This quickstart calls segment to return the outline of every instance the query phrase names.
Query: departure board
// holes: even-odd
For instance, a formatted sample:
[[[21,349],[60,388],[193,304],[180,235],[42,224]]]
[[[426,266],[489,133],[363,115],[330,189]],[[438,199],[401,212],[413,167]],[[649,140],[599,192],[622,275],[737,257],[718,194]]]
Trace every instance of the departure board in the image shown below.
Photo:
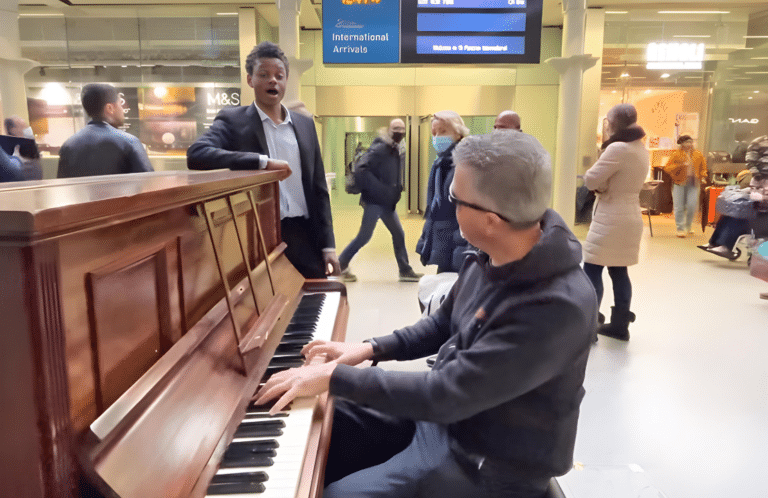
[[[490,63],[540,63],[542,0],[326,0],[323,4],[323,63],[395,63],[440,64],[463,63],[475,64]]]

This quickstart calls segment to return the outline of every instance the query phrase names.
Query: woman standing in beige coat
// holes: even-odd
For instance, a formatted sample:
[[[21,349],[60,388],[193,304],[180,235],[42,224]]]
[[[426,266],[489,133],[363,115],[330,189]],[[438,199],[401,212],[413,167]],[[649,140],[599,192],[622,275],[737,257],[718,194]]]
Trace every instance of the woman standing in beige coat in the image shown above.
[[[630,310],[632,288],[627,267],[637,263],[643,224],[639,203],[639,195],[649,171],[649,154],[641,139],[646,135],[637,123],[637,111],[631,104],[619,104],[611,109],[607,115],[610,137],[602,146],[603,152],[599,159],[585,174],[585,185],[597,194],[591,225],[584,246],[584,269],[594,286],[600,304],[603,294],[602,271],[607,265],[613,288],[614,302],[609,323],[604,323],[603,314],[599,315],[601,324],[597,333],[625,341],[629,339],[628,325],[636,318]]]

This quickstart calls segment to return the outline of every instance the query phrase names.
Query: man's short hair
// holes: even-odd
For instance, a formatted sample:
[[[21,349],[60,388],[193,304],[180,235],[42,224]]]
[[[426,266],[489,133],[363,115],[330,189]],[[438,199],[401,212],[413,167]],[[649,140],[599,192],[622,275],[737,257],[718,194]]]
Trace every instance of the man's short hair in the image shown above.
[[[513,228],[520,229],[529,228],[539,222],[550,204],[552,183],[552,172],[549,154],[533,136],[514,130],[496,130],[489,134],[470,136],[460,141],[453,151],[453,162],[473,169],[474,185],[476,191],[487,203],[487,207],[507,218]]]
[[[284,64],[287,77],[289,70],[289,63],[287,58],[281,48],[276,44],[270,41],[264,41],[253,48],[253,49],[246,58],[245,68],[248,75],[252,75],[258,60],[264,58],[271,58],[280,59]]]
[[[693,138],[689,135],[682,135],[678,138],[677,143],[679,145],[680,145],[687,141],[691,140],[692,142]]]
[[[81,99],[82,105],[85,111],[91,119],[102,119],[104,116],[104,109],[107,104],[116,103],[119,97],[117,90],[111,85],[104,83],[91,83],[84,86],[81,93]]]

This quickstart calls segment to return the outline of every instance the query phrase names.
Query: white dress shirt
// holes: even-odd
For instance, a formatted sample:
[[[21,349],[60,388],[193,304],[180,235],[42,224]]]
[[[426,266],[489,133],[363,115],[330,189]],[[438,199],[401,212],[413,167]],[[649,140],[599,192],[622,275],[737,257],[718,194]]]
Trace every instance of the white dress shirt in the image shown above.
[[[281,219],[289,217],[309,217],[308,209],[302,181],[301,159],[297,140],[289,112],[285,107],[281,106],[286,117],[282,123],[277,124],[254,103],[262,122],[270,158],[287,161],[293,173],[287,178],[279,182]],[[268,158],[262,155],[260,159],[260,167],[265,167]]]

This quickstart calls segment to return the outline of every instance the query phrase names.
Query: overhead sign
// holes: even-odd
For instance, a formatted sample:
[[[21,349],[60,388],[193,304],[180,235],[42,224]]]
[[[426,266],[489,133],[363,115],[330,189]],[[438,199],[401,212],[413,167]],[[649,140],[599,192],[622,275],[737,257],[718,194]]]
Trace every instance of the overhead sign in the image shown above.
[[[540,48],[542,0],[327,0],[323,5],[323,37],[324,63],[531,63],[539,63]]]
[[[400,0],[330,0],[323,3],[323,63],[397,63],[399,59]]]
[[[664,69],[701,70],[704,58],[705,47],[704,43],[659,43],[653,42],[648,45],[646,51],[647,69]]]

